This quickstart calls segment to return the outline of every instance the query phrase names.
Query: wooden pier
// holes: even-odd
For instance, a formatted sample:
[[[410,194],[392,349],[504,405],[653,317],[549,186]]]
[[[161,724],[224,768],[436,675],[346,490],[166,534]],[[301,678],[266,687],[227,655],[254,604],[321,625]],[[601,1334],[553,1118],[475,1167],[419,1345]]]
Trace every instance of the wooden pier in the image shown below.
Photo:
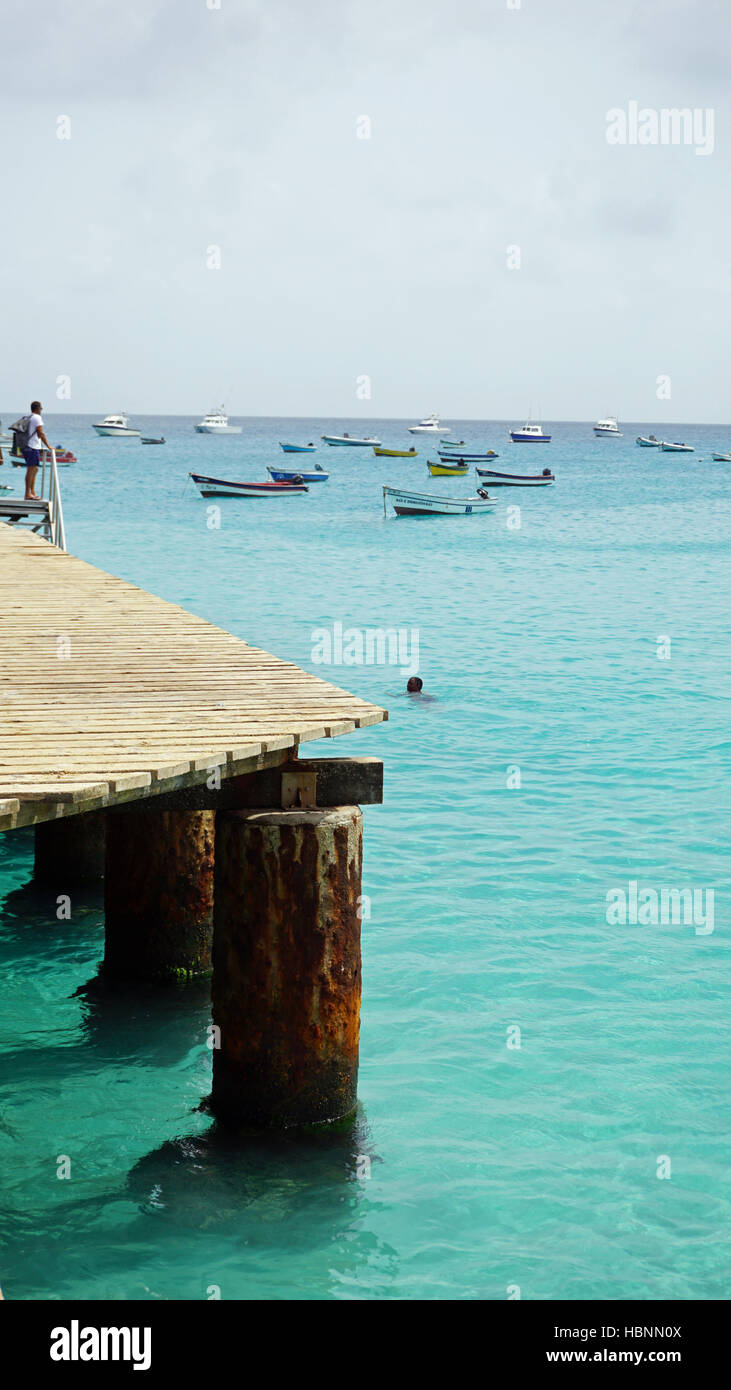
[[[310,740],[335,737],[388,718],[385,711],[69,554],[24,528],[0,523],[0,831],[35,825],[37,876],[62,894],[71,884],[106,873],[106,975],[135,980],[178,980],[213,972],[214,1018],[222,1039],[214,1054],[213,1111],[231,1124],[284,1126],[336,1120],[354,1109],[360,988],[360,876],[362,821],[357,802],[381,801],[382,765],[378,759],[301,759],[300,746]]]

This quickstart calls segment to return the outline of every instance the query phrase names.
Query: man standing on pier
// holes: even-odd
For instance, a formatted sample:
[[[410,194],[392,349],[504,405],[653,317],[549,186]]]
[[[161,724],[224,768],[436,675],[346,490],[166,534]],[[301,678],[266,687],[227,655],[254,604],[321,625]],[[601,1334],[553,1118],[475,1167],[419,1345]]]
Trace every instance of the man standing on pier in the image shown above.
[[[51,447],[45,435],[41,412],[43,407],[39,401],[32,401],[31,406],[31,414],[28,422],[26,443],[23,448],[23,454],[26,464],[25,500],[40,500],[39,496],[35,491],[35,482],[39,465],[40,450],[42,446],[50,451]]]

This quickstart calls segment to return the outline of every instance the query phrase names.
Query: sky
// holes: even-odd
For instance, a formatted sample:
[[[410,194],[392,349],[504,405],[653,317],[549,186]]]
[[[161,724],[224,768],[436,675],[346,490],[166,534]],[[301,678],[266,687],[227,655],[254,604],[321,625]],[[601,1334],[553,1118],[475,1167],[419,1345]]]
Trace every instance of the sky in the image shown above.
[[[128,0],[5,0],[3,32],[2,130],[4,199],[0,279],[5,329],[0,405],[18,413],[37,395],[49,411],[201,414],[223,400],[232,416],[419,417],[435,409],[445,418],[584,420],[611,413],[630,421],[728,422],[731,188],[728,133],[731,6],[721,0]],[[713,143],[609,143],[607,112],[628,112],[633,101],[645,113],[684,107],[713,114]]]

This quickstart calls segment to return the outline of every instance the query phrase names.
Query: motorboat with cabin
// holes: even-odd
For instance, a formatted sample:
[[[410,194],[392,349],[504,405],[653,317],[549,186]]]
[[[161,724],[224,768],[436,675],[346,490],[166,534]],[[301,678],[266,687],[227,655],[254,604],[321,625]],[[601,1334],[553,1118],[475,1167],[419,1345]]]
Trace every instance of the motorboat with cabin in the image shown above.
[[[211,435],[239,435],[242,431],[242,426],[229,424],[229,419],[222,404],[217,410],[211,410],[195,427],[196,432]]]
[[[433,413],[426,417],[413,427],[409,427],[409,432],[413,434],[439,435],[451,433],[451,427],[443,426],[437,414]]]
[[[608,417],[597,421],[593,427],[595,436],[600,437],[617,437],[621,438],[622,434],[618,427],[618,421],[616,417]]]
[[[99,422],[92,424],[99,437],[129,437],[139,438],[141,434],[140,430],[129,427],[128,417],[123,413],[109,415]]]

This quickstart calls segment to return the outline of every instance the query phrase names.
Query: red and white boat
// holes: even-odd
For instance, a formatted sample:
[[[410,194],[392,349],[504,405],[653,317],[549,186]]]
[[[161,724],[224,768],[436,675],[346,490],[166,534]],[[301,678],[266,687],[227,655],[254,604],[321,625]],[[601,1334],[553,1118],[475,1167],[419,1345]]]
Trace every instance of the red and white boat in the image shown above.
[[[308,493],[308,487],[302,483],[296,484],[289,482],[240,482],[223,480],[190,472],[189,475],[195,483],[203,497],[209,498],[214,497],[274,497],[282,495]]]
[[[57,466],[66,465],[77,462],[77,458],[71,450],[66,449],[62,446],[55,446],[55,453]],[[45,449],[39,449],[39,463],[50,463],[51,457],[50,452]],[[11,460],[14,466],[23,468],[27,466],[25,458],[11,455]]]

